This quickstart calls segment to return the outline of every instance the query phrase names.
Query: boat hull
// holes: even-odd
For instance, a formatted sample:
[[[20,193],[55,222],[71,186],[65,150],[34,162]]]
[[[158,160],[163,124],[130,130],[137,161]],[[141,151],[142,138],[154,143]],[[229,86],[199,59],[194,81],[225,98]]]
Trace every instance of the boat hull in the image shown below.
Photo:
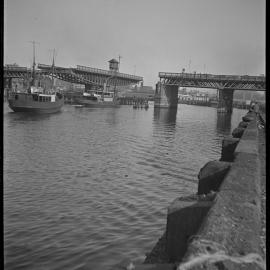
[[[15,112],[19,112],[40,113],[54,113],[60,111],[64,103],[64,98],[58,99],[53,102],[41,102],[35,101],[33,100],[31,95],[24,94],[20,94],[18,99],[17,100],[12,97],[8,99],[8,103],[10,108]]]
[[[45,108],[28,107],[22,106],[14,106],[9,104],[9,107],[15,112],[22,112],[37,113],[41,114],[48,113],[55,113],[60,111],[62,106],[58,106],[47,108],[49,107]]]
[[[119,102],[109,101],[97,101],[81,99],[76,99],[76,103],[89,107],[119,107],[120,105],[120,103]]]

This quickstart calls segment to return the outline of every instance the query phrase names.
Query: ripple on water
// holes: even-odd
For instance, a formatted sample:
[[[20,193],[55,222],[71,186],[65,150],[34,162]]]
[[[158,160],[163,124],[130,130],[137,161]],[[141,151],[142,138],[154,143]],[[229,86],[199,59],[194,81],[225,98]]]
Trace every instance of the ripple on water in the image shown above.
[[[85,108],[76,109],[66,104],[61,113],[47,116],[33,116],[11,113],[4,103],[4,249],[5,269],[108,269],[113,265],[130,260],[142,262],[146,252],[150,251],[157,240],[162,235],[166,225],[167,205],[176,198],[197,191],[197,176],[200,169],[207,161],[220,158],[221,138],[239,123],[244,112],[236,109],[230,119],[219,117],[214,108],[181,105],[177,111],[157,110],[151,106],[148,110],[134,110],[127,105],[116,109],[107,108],[106,110]]]

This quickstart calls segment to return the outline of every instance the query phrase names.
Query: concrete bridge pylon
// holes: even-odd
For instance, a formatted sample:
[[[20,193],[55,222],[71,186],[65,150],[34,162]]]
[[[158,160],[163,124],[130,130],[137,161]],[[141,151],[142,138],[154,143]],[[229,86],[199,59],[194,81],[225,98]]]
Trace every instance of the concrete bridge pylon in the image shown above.
[[[233,95],[234,91],[233,89],[229,89],[223,90],[225,89],[221,88],[219,89],[218,90],[218,104],[217,111],[221,113],[232,113],[233,107]]]
[[[156,86],[155,101],[155,107],[163,107],[170,108],[177,107],[178,99],[178,87],[208,88],[209,89],[218,89],[218,112],[232,113],[233,97],[234,90],[251,91],[266,91],[265,76],[233,75],[219,75],[209,74],[183,73],[159,72],[159,76],[160,80]]]
[[[177,85],[172,85],[164,84],[160,82],[156,83],[156,87],[154,99],[154,107],[165,108],[177,108],[178,104],[178,90],[179,86]],[[233,107],[233,97],[234,89],[229,89],[219,88],[218,91],[218,104],[217,111],[221,113],[232,113]]]
[[[154,107],[165,108],[177,108],[178,102],[178,85],[169,85],[163,84],[160,82],[159,81],[156,85],[156,87],[154,99]]]

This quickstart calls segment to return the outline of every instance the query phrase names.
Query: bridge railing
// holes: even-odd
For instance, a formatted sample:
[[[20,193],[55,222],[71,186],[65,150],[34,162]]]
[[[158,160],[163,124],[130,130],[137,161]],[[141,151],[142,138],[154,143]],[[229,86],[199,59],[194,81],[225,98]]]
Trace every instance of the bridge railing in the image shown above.
[[[173,73],[163,72],[159,72],[159,77],[162,78],[175,78],[194,79],[203,79],[222,80],[229,80],[236,81],[234,80],[241,81],[257,81],[264,82],[265,80],[265,76],[259,76],[239,75],[215,75],[211,74],[191,73]]]
[[[118,72],[105,70],[101,69],[100,69],[89,67],[78,65],[77,66],[77,70],[85,71],[87,72],[100,74],[109,76],[113,76],[114,75],[121,78],[134,79],[132,80],[142,81],[143,79],[143,78],[138,76],[126,74]]]
[[[102,74],[106,75],[110,75],[108,71],[107,70],[103,70],[101,69],[88,67],[79,65],[77,65],[77,70],[85,71],[88,72]]]
[[[118,73],[119,74],[119,78],[120,77],[136,80],[141,81],[143,80],[143,77],[141,77],[133,75],[126,74],[122,73]]]
[[[26,67],[12,66],[7,65],[5,66],[4,67],[4,72],[5,70],[8,71],[17,71],[21,72],[25,71],[29,71],[32,70]]]
[[[54,67],[55,71],[55,72],[68,73],[73,73],[77,71],[83,71],[100,75],[111,76],[113,76],[124,79],[132,80],[136,82],[143,81],[143,77],[132,75],[122,73],[113,71],[94,68],[83,66],[77,65],[77,68],[67,68],[56,66]],[[26,67],[22,67],[11,65],[7,65],[3,67],[5,72],[11,71],[14,72],[31,72],[31,69]],[[51,72],[52,70],[52,65],[40,64],[40,62],[37,66],[38,70],[37,68],[36,73],[41,72],[42,74],[42,70],[46,72]]]
[[[39,64],[36,66],[40,69],[52,70],[50,69],[52,69],[52,65],[40,64]],[[57,70],[68,70],[68,68],[67,68],[56,66],[53,67]]]

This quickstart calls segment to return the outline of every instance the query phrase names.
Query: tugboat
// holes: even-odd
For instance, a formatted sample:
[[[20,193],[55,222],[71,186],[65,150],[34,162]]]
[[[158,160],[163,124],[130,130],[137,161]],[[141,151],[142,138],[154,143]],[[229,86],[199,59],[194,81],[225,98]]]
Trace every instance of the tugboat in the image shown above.
[[[117,94],[116,96],[114,92],[93,91],[91,93],[85,92],[83,93],[82,97],[78,98],[75,98],[75,102],[78,104],[88,107],[118,107],[120,106],[120,102],[117,98]]]
[[[35,62],[35,44],[33,41],[33,60],[32,75],[32,79],[29,87],[22,92],[17,90],[9,93],[8,103],[10,108],[15,112],[19,112],[42,113],[54,113],[60,111],[64,103],[64,98],[62,94],[54,90],[54,85],[49,91],[45,91],[43,88],[35,86],[36,79]],[[53,85],[54,65],[54,56],[53,54],[52,73],[52,83]]]
[[[113,59],[109,61],[110,64],[109,69],[111,73],[111,76],[106,79],[103,86],[98,90],[91,90],[88,92],[84,92],[82,96],[80,97],[76,97],[75,100],[76,103],[84,106],[91,107],[119,107],[120,105],[120,101],[117,94],[116,84],[116,80],[114,83],[114,89],[113,91],[109,91],[111,86],[107,87],[107,85],[109,80],[114,79],[119,71],[120,55],[119,57],[119,63],[117,60]]]

